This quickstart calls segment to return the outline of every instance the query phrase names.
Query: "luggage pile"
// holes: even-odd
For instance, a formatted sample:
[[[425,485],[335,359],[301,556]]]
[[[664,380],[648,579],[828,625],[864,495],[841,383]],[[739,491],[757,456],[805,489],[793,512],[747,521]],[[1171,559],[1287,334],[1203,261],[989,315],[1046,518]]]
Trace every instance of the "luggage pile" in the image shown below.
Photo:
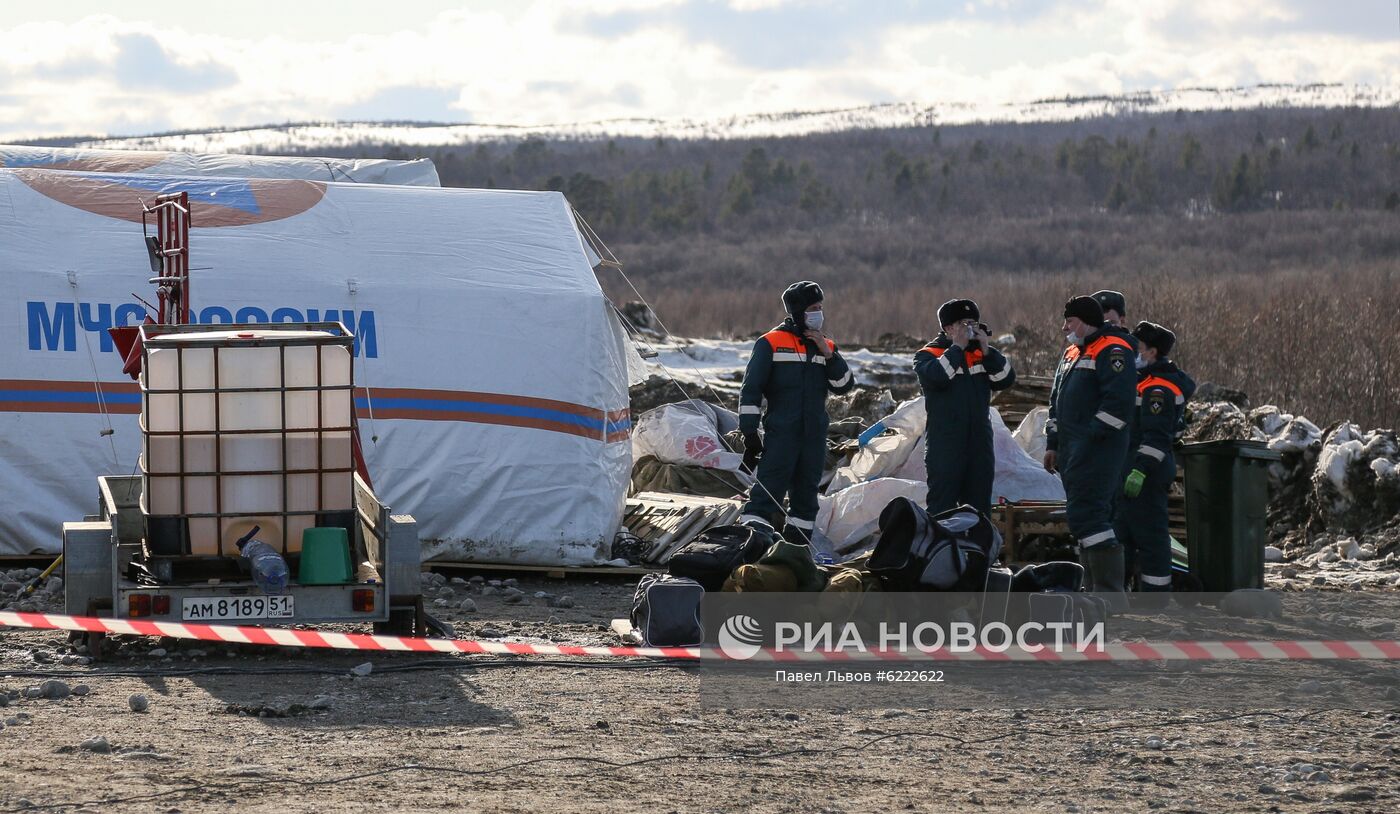
[[[881,512],[878,538],[873,551],[842,563],[814,560],[811,548],[787,542],[763,522],[712,527],[676,549],[669,559],[669,574],[647,574],[636,588],[631,616],[633,627],[648,646],[698,646],[705,640],[699,605],[706,592],[940,592],[978,595],[982,624],[998,620],[1012,626],[1026,621],[1095,623],[1106,616],[1101,599],[1082,592],[1084,573],[1078,562],[1054,562],[1029,565],[1014,573],[998,564],[1002,546],[1001,534],[989,518],[967,505],[932,516],[911,499],[895,498]]]

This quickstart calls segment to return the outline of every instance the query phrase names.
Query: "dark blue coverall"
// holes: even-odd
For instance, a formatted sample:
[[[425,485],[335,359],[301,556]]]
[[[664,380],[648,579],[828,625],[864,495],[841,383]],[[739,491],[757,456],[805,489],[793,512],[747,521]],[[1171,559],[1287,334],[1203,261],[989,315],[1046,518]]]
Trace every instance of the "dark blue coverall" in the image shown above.
[[[1139,569],[1139,589],[1143,591],[1167,591],[1171,589],[1172,563],[1167,496],[1177,473],[1172,445],[1184,416],[1185,403],[1195,391],[1195,382],[1171,361],[1161,360],[1138,372],[1136,407],[1131,423],[1129,449],[1118,479],[1119,488],[1114,523],[1118,538],[1125,547],[1128,575]],[[1130,499],[1122,491],[1123,482],[1134,468],[1144,473],[1146,478],[1138,496]]]
[[[740,397],[740,430],[745,433],[757,432],[761,415],[764,431],[764,453],[757,466],[756,482],[742,511],[742,518],[757,517],[779,528],[784,514],[781,503],[786,496],[790,505],[784,536],[793,542],[809,540],[818,510],[817,495],[825,464],[829,418],[826,407],[828,393],[847,393],[854,385],[851,370],[829,339],[830,360],[821,355],[811,341],[806,339],[790,317],[785,322],[757,340],[746,369]]]
[[[1127,454],[1129,439],[1128,423],[1134,408],[1137,340],[1121,329],[1107,325],[1085,338],[1084,347],[1060,373],[1052,397],[1055,434],[1047,437],[1056,441],[1059,469],[1066,492],[1066,512],[1070,532],[1082,547],[1117,543],[1112,521],[1116,495],[1122,490],[1121,469]]]
[[[1065,376],[1085,349],[1078,345],[1070,344],[1065,349],[1053,376],[1047,420],[1045,427],[1047,451],[1058,451],[1058,410],[1057,406],[1058,396]],[[1135,354],[1140,344],[1136,337],[1118,327],[1105,324],[1101,330],[1109,332],[1113,335],[1119,336],[1129,342]]]
[[[932,515],[967,503],[985,514],[990,513],[995,471],[992,427],[989,416],[990,393],[1011,387],[1015,380],[1013,368],[1005,357],[994,348],[971,347],[965,350],[956,346],[944,332],[915,354],[914,365],[925,400],[927,419],[925,460],[928,483],[927,510]]]

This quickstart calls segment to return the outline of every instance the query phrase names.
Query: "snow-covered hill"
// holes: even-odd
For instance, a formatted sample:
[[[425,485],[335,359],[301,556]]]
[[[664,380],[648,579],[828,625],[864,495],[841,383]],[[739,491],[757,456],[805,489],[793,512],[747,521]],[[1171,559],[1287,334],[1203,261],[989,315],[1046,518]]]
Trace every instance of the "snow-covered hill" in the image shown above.
[[[619,137],[687,139],[729,139],[793,136],[847,130],[978,123],[1058,121],[1185,111],[1242,110],[1277,107],[1327,108],[1344,107],[1386,107],[1400,105],[1400,87],[1328,84],[1324,85],[1267,85],[1226,89],[1191,89],[1012,103],[979,102],[927,104],[908,102],[835,110],[760,114],[705,120],[683,119],[621,119],[553,125],[435,124],[404,122],[322,122],[83,141],[74,146],[116,149],[138,149],[222,153],[267,153],[365,145],[425,146],[505,141],[531,138],[593,140]]]

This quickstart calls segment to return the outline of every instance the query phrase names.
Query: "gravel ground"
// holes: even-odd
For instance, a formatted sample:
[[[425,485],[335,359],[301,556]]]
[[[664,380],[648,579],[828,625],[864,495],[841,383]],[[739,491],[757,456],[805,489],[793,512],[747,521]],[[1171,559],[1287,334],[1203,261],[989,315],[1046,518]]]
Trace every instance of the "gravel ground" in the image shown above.
[[[1283,708],[1193,711],[992,709],[748,710],[702,707],[693,668],[604,662],[544,664],[377,654],[368,661],[363,654],[227,646],[169,640],[124,639],[103,664],[94,665],[59,632],[0,630],[0,810],[157,811],[363,811],[367,809],[530,811],[1050,811],[1393,811],[1400,807],[1400,714],[1389,708],[1354,711]],[[615,643],[607,623],[629,607],[633,583],[621,579],[472,583],[427,577],[429,604],[463,636],[580,644]],[[1271,582],[1287,579],[1294,590],[1307,589],[1308,574],[1284,578],[1271,566]]]

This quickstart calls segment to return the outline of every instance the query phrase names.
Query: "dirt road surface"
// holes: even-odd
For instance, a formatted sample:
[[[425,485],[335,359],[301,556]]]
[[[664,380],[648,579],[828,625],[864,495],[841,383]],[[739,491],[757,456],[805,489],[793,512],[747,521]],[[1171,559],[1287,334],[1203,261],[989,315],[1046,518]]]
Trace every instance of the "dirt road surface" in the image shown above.
[[[0,630],[0,811],[320,811],[688,812],[1039,811],[1051,812],[1400,811],[1400,715],[1390,708],[1352,711],[1288,707],[1223,710],[970,709],[744,710],[701,705],[696,670],[672,665],[536,659],[497,660],[256,648],[131,638],[101,664],[84,664],[85,652],[57,631]],[[629,581],[521,580],[517,585],[469,583],[429,577],[429,603],[464,636],[579,644],[616,643],[607,623],[626,614],[633,586]],[[140,694],[150,706],[132,712],[131,696]],[[369,661],[367,676],[352,670]]]

